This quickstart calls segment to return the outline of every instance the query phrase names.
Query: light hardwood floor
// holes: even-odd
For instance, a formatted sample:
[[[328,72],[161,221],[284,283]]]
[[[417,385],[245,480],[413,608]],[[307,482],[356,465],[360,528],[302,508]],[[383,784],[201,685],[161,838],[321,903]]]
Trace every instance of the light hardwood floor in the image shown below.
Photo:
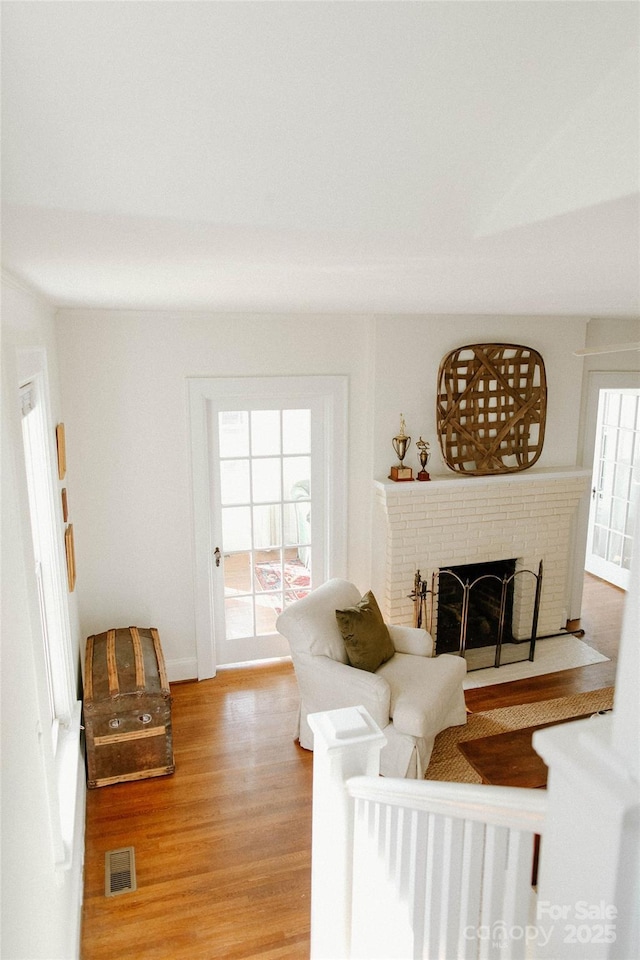
[[[291,664],[281,662],[254,668],[220,670],[217,679],[172,687],[176,773],[170,777],[102,788],[88,792],[82,960],[111,960],[115,957],[173,960],[212,960],[216,958],[301,958],[308,956],[311,820],[311,756],[293,740],[298,701]],[[107,850],[130,845],[135,847],[138,890],[115,898],[104,898],[104,854]]]
[[[309,956],[310,867],[312,756],[293,741],[298,702],[294,675],[289,661],[246,668],[221,670],[215,680],[172,685],[176,773],[170,777],[102,788],[88,792],[82,960],[113,960],[114,956],[141,960],[216,960],[220,958],[254,958],[302,960]],[[467,701],[473,710],[566,695],[582,689],[596,689],[613,684],[614,662],[468,692]],[[589,576],[585,577],[584,638],[608,656],[616,657],[621,620],[623,592]],[[104,853],[126,845],[135,848],[138,891],[113,898],[104,897]]]

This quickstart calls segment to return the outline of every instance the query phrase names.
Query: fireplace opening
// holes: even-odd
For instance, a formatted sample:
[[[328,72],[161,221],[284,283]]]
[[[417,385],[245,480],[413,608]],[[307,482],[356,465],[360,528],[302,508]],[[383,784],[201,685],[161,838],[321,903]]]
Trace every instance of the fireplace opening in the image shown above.
[[[467,652],[484,647],[495,647],[499,640],[500,622],[503,617],[502,642],[509,643],[514,641],[512,628],[515,558],[490,562],[454,566],[440,569],[438,579],[438,590],[436,647],[437,653],[459,653],[462,645]]]
[[[414,601],[414,626],[423,627],[435,638],[436,654],[451,653],[466,657],[468,671],[534,659],[543,575],[543,562],[539,562],[537,575],[532,569],[517,568],[516,559],[446,567],[432,571],[430,583],[422,578],[419,570],[415,572],[413,592],[408,597]]]

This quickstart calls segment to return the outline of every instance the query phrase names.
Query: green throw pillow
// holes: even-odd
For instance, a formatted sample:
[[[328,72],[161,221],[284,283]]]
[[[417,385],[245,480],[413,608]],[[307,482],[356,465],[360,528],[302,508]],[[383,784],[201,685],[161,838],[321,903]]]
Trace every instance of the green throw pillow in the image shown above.
[[[345,645],[347,656],[351,666],[374,673],[381,664],[390,659],[396,652],[376,600],[372,592],[368,591],[356,605],[342,610],[336,610],[336,617]]]

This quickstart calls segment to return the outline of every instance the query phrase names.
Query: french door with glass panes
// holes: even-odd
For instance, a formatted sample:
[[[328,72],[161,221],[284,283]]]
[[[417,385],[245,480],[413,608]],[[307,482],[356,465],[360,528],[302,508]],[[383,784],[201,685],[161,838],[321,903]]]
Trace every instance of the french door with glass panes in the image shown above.
[[[585,565],[588,572],[627,590],[633,544],[634,516],[640,489],[640,390],[604,389],[600,392],[592,484],[588,539]]]
[[[343,573],[344,541],[344,435],[345,395],[343,378],[312,377],[206,381],[205,418],[207,474],[208,580],[211,620],[212,657],[215,664],[235,663],[289,655],[288,645],[275,629],[278,613],[332,575]],[[202,649],[199,642],[199,676],[203,676]],[[196,392],[202,393],[203,381],[194,381]],[[199,522],[196,497],[196,527]],[[200,564],[206,562],[201,550]]]

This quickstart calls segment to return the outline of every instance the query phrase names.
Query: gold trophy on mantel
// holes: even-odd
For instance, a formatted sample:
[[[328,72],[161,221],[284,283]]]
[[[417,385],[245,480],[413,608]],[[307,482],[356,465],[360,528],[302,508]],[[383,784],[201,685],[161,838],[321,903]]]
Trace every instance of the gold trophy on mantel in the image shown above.
[[[428,481],[431,479],[426,467],[430,453],[429,443],[420,436],[419,440],[416,443],[416,447],[419,451],[419,457],[421,468],[417,476],[417,481]]]
[[[413,481],[413,471],[411,467],[404,466],[403,461],[411,442],[411,437],[406,434],[406,425],[402,413],[400,416],[400,432],[392,440],[393,446],[400,463],[396,466],[392,466],[389,478],[395,481]]]

